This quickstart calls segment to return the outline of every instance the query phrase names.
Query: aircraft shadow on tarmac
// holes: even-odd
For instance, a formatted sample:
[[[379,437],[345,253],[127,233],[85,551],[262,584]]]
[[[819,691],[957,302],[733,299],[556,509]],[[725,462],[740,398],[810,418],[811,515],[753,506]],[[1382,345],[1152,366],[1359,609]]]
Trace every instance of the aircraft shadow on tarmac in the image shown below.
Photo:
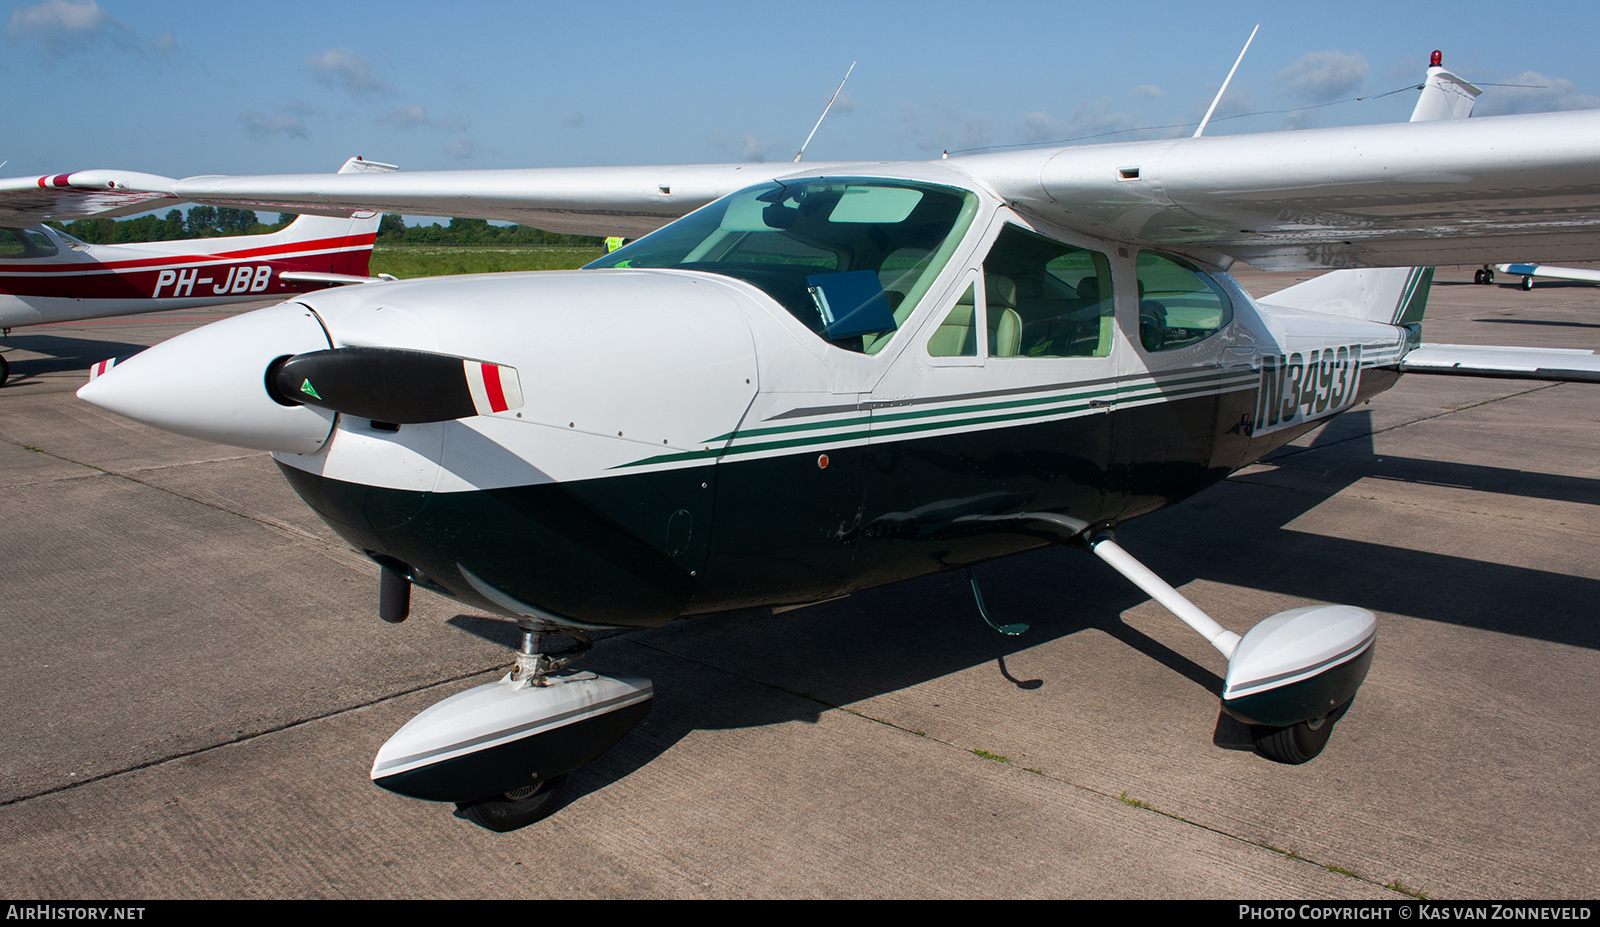
[[[631,640],[674,658],[617,661],[620,652],[601,644],[580,665],[597,672],[647,675],[656,682],[656,708],[635,733],[594,763],[574,773],[563,803],[625,777],[693,731],[817,721],[823,712],[993,662],[995,684],[1033,689],[1068,681],[1015,677],[1006,666],[1006,657],[1043,643],[1094,629],[1161,664],[1213,696],[1220,697],[1223,677],[1122,621],[1122,614],[1149,599],[1091,556],[1058,547],[1017,555],[976,568],[991,614],[997,622],[1027,621],[1032,627],[1020,637],[1004,637],[985,626],[978,614],[962,570],[866,591],[842,600],[776,615],[758,609],[678,620],[657,632],[634,633]],[[1237,478],[1122,528],[1120,539],[1155,571],[1177,588],[1196,579],[1600,650],[1600,630],[1588,617],[1600,593],[1600,580],[1410,549],[1405,535],[1388,545],[1293,530],[1289,523],[1367,477],[1587,504],[1600,504],[1600,480],[1374,454],[1370,414],[1363,410],[1334,419],[1308,447],[1286,447],[1263,461],[1304,479],[1286,484]],[[519,635],[513,622],[462,614],[450,623],[486,639],[514,647]],[[1251,749],[1246,727],[1220,712],[1213,745],[1226,749]],[[731,698],[723,674],[747,676],[751,689],[778,689],[767,697]],[[1218,614],[1224,623],[1241,631],[1267,615]],[[715,653],[715,670],[706,672],[696,653]]]
[[[10,379],[6,386],[26,385],[28,381],[45,374],[72,371],[86,372],[92,365],[113,357],[122,357],[144,350],[148,345],[51,334],[24,334],[7,337],[4,343],[8,352],[26,352],[46,356],[38,357],[10,358]]]

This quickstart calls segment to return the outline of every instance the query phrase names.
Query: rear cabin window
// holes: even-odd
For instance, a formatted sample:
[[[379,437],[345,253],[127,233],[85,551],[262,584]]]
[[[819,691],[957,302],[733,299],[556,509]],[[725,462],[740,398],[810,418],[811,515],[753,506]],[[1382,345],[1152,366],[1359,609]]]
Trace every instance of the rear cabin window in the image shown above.
[[[48,257],[59,253],[56,245],[43,233],[33,229],[0,228],[0,259],[20,259]]]
[[[1218,332],[1231,321],[1233,312],[1231,301],[1223,289],[1198,267],[1179,257],[1152,251],[1142,251],[1136,264],[1139,295],[1140,342],[1147,352],[1171,351],[1193,345]]]

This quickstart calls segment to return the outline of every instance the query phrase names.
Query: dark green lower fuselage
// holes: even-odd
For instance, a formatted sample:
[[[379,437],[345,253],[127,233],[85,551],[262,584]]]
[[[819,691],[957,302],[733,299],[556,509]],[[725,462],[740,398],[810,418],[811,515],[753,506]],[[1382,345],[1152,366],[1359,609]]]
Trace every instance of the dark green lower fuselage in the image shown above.
[[[295,490],[346,540],[392,568],[478,608],[505,614],[507,598],[582,627],[653,627],[685,614],[813,601],[1070,540],[1060,521],[1105,528],[1184,499],[1321,423],[1322,419],[1253,437],[1257,392],[1252,389],[1180,398],[1054,421],[828,449],[825,467],[814,450],[784,456],[710,461],[697,466],[471,492],[428,493],[364,486],[280,465]],[[1365,371],[1357,402],[1389,387],[1398,376],[1390,368]],[[1029,512],[1063,516],[1055,528],[1026,516]]]

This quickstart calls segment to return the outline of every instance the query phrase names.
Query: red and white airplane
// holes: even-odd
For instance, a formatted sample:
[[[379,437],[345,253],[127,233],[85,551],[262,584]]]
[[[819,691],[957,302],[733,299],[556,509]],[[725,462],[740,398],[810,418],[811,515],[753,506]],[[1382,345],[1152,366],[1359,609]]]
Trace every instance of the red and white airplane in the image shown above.
[[[42,223],[46,220],[140,213],[183,202],[171,192],[174,180],[153,175],[97,170],[43,177],[0,180],[0,331],[17,326],[190,307],[276,296],[377,279],[369,275],[369,260],[380,219],[378,212],[362,211],[340,217],[302,215],[284,229],[270,234],[93,246]],[[351,158],[339,173],[387,173],[396,166]],[[9,376],[9,364],[0,356],[0,386]]]

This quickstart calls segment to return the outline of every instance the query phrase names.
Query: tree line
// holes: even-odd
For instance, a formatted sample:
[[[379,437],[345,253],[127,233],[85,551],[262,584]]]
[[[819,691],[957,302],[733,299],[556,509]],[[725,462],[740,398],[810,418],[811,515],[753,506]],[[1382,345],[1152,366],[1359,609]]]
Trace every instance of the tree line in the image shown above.
[[[380,222],[377,244],[438,245],[562,245],[596,247],[603,245],[602,237],[546,232],[532,227],[519,225],[492,225],[485,219],[453,218],[444,228],[437,224],[406,226],[399,215],[384,215]]]
[[[185,214],[175,208],[159,218],[152,214],[121,220],[106,218],[87,218],[65,223],[53,222],[49,224],[82,241],[93,244],[115,244],[270,233],[282,228],[296,217],[280,213],[278,223],[262,224],[254,211],[224,207],[194,206]]]
[[[281,230],[297,216],[281,212],[276,223],[261,223],[255,211],[199,205],[191,207],[186,215],[175,208],[162,217],[147,215],[127,219],[91,218],[49,224],[82,241],[92,244],[115,244],[260,234]],[[400,215],[383,215],[376,240],[379,245],[561,245],[599,247],[603,241],[601,237],[551,233],[523,225],[492,225],[485,219],[451,219],[447,226],[433,224],[407,226]]]

